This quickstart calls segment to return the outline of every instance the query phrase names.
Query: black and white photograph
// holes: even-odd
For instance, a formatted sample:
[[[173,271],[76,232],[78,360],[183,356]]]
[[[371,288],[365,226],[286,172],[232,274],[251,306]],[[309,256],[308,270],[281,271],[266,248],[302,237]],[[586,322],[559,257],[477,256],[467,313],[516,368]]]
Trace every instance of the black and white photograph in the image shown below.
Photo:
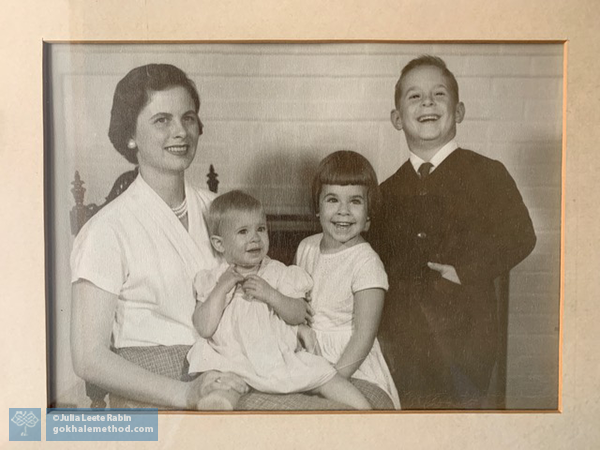
[[[44,141],[48,380],[48,407],[149,407],[180,411],[557,411],[560,404],[560,384],[564,75],[565,45],[557,42],[514,43],[358,42],[334,43],[44,43]]]

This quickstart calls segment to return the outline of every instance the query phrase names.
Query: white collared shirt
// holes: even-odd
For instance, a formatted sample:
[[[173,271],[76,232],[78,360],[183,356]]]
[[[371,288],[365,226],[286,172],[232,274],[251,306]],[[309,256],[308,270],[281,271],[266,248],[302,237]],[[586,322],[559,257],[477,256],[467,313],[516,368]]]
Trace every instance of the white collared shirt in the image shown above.
[[[430,173],[434,171],[452,152],[458,148],[458,145],[454,139],[443,146],[429,161],[433,166],[430,171]],[[418,156],[412,152],[410,152],[409,159],[414,169],[417,174],[419,173],[418,171],[421,165],[426,162]]]

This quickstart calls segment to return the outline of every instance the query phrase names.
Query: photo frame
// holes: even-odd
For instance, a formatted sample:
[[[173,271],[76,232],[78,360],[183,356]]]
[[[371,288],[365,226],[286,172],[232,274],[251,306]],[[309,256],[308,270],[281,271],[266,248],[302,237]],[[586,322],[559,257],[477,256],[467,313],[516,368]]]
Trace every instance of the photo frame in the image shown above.
[[[106,133],[114,86],[125,73],[144,64],[168,63],[182,68],[197,85],[202,103],[200,114],[204,129],[194,163],[186,172],[186,180],[220,194],[237,188],[261,200],[268,215],[271,257],[292,265],[300,239],[321,231],[311,209],[310,182],[319,160],[339,149],[356,151],[370,160],[381,183],[392,175],[410,155],[403,134],[392,128],[388,112],[394,108],[393,90],[401,69],[410,60],[425,53],[441,56],[458,79],[461,100],[466,106],[465,120],[458,126],[457,139],[461,146],[503,163],[515,179],[536,229],[537,243],[531,255],[497,281],[497,312],[500,323],[499,354],[488,389],[489,402],[474,409],[509,410],[558,410],[559,348],[562,126],[564,46],[557,42],[525,44],[509,43],[279,43],[154,43],[150,44],[46,43],[46,166],[49,206],[47,227],[53,247],[48,250],[53,270],[49,278],[49,322],[50,388],[49,405],[88,406],[82,382],[72,372],[69,337],[71,279],[68,260],[74,237],[89,218],[117,197],[137,175],[137,170],[115,151]],[[85,392],[93,404],[106,404],[87,383]],[[397,342],[383,340],[384,352],[397,353]],[[433,404],[425,409],[444,409],[443,404]]]
[[[564,169],[566,213],[564,217],[566,254],[561,270],[565,276],[561,356],[562,374],[560,414],[487,414],[374,416],[375,422],[350,415],[323,420],[319,414],[300,417],[262,416],[247,417],[241,422],[234,417],[210,416],[202,417],[202,440],[208,445],[252,445],[267,448],[298,444],[307,447],[371,446],[374,442],[385,448],[405,444],[432,448],[443,442],[450,448],[472,446],[500,447],[509,445],[559,447],[567,445],[586,445],[599,439],[596,431],[598,380],[593,375],[597,356],[592,347],[598,332],[595,324],[599,311],[592,299],[597,296],[597,287],[590,281],[598,258],[589,242],[595,237],[594,179],[590,170],[597,156],[587,150],[596,136],[593,87],[597,65],[590,42],[594,42],[597,32],[590,22],[595,5],[585,1],[575,5],[560,2],[532,2],[514,9],[501,4],[481,5],[467,2],[464,10],[439,1],[424,8],[406,4],[401,15],[412,17],[399,28],[398,10],[382,3],[365,7],[332,3],[318,13],[311,5],[287,4],[276,7],[268,2],[240,12],[232,3],[202,10],[172,6],[175,20],[165,24],[163,10],[153,3],[142,8],[146,18],[140,19],[139,10],[115,12],[110,4],[71,4],[67,9],[56,1],[48,13],[37,12],[33,2],[25,2],[7,13],[6,42],[1,51],[11,60],[21,62],[16,69],[3,74],[5,107],[21,113],[5,116],[8,129],[24,131],[25,118],[42,117],[41,85],[42,40],[191,40],[200,38],[249,40],[298,39],[346,40],[351,38],[408,40],[427,39],[526,41],[564,39],[568,58],[568,93],[564,139],[568,144],[567,163]],[[12,388],[3,393],[6,406],[24,403],[44,405],[46,401],[44,298],[44,266],[42,224],[42,128],[40,119],[32,132],[21,132],[23,152],[7,152],[8,162],[2,169],[2,198],[9,209],[20,212],[2,221],[3,243],[11,252],[5,267],[7,296],[18,300],[10,304],[3,325],[11,345],[6,354],[9,362],[1,379]],[[159,423],[176,443],[198,438],[198,422],[187,416],[161,415]],[[0,134],[4,149],[9,148],[8,134]],[[229,432],[232,426],[243,432],[234,437]],[[22,201],[31,206],[25,209],[16,208]],[[22,45],[13,45],[16,37],[24,39]],[[427,31],[417,25],[429,21]],[[447,27],[448,23],[461,23],[460,27]]]

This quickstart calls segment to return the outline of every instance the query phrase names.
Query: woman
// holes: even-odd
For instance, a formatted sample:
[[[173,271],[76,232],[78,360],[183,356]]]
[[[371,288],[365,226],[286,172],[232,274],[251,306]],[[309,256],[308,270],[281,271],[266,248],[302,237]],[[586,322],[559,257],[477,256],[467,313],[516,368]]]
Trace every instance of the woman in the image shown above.
[[[147,371],[114,353],[112,349],[161,346],[192,345],[198,337],[192,323],[195,302],[192,290],[194,276],[199,270],[213,267],[215,263],[202,215],[213,197],[210,192],[194,188],[185,181],[184,172],[193,161],[202,127],[198,114],[200,102],[195,86],[179,68],[163,64],[152,64],[134,69],[119,82],[114,95],[109,132],[109,137],[114,146],[128,161],[139,165],[139,175],[127,190],[90,220],[77,236],[71,259],[73,299],[71,337],[74,368],[80,377],[109,391],[137,401],[179,409],[196,409],[201,407],[201,397],[215,389],[234,389],[242,393],[248,391],[245,383],[235,375],[209,371],[191,382],[170,379]]]

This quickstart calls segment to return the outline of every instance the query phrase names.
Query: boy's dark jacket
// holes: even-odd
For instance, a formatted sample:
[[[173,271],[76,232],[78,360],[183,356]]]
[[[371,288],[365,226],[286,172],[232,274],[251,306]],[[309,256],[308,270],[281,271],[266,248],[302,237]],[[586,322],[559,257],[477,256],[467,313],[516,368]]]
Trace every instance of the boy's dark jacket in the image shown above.
[[[537,242],[530,216],[514,181],[502,164],[471,151],[458,148],[452,153],[422,182],[409,161],[381,185],[383,206],[373,218],[368,238],[384,262],[390,283],[380,329],[380,336],[400,390],[404,384],[408,390],[430,389],[422,395],[447,396],[450,403],[454,397],[452,372],[458,367],[482,393],[487,389],[492,368],[496,360],[497,340],[497,301],[493,282],[496,277],[507,272],[530,254]],[[461,281],[460,285],[448,281],[426,266],[429,261],[454,266]],[[409,378],[418,376],[426,378],[417,381]]]

